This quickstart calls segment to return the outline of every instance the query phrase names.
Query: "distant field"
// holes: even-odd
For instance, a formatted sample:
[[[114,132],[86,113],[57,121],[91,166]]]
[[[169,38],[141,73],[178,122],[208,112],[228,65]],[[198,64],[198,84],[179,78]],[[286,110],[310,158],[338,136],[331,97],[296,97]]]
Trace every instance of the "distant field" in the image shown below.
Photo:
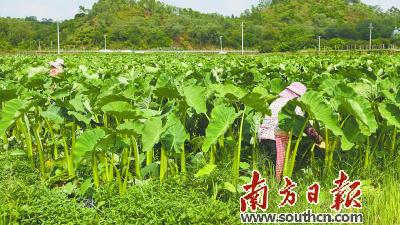
[[[253,170],[260,170],[270,186],[270,212],[301,212],[310,207],[315,212],[331,212],[332,197],[329,193],[339,170],[345,170],[351,179],[363,181],[363,210],[348,209],[343,212],[364,212],[365,224],[399,224],[400,138],[400,56],[387,54],[352,54],[284,54],[244,56],[237,55],[173,54],[102,54],[62,55],[66,66],[64,73],[56,77],[50,76],[48,62],[56,60],[57,55],[0,55],[0,200],[0,223],[41,224],[124,224],[240,224],[239,198],[243,193],[241,185],[249,182]],[[280,114],[280,127],[291,134],[284,174],[299,183],[299,193],[313,182],[320,181],[323,191],[320,205],[311,207],[301,198],[295,207],[278,208],[281,197],[275,192],[284,185],[275,181],[271,160],[257,142],[258,127],[264,115],[270,113],[268,106],[284,88],[295,81],[304,83],[309,89],[298,101],[291,101]],[[301,130],[308,124],[312,124],[325,139],[326,149],[319,149]],[[298,105],[305,113],[304,117],[297,116],[293,110]]]

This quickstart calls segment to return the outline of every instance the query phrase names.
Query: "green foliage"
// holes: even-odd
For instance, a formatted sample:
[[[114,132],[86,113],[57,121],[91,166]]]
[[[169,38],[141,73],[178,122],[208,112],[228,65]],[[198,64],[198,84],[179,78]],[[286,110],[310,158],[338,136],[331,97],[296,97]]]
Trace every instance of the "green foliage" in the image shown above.
[[[74,156],[79,157],[77,158],[82,157],[96,150],[96,147],[102,138],[104,138],[106,134],[104,130],[99,128],[94,129],[86,131],[79,137],[73,149]]]
[[[108,48],[113,49],[212,49],[219,48],[219,36],[224,36],[224,47],[231,49],[238,49],[241,45],[240,34],[240,25],[244,20],[246,37],[245,44],[246,48],[258,49],[262,52],[281,51],[295,51],[307,48],[314,48],[317,44],[317,36],[322,36],[324,45],[332,48],[352,44],[366,44],[369,37],[368,25],[372,22],[375,28],[374,33],[376,44],[391,43],[393,29],[398,25],[400,15],[399,10],[395,8],[386,12],[382,12],[359,1],[337,0],[329,0],[319,1],[309,0],[271,1],[260,1],[259,5],[244,11],[240,17],[226,17],[216,14],[206,14],[197,12],[190,9],[177,8],[158,1],[149,0],[131,1],[117,1],[101,0],[94,4],[91,10],[80,7],[74,19],[67,20],[61,23],[61,31],[63,35],[62,45],[64,49],[103,49],[103,35],[107,34]],[[23,19],[0,18],[0,51],[8,51],[16,49],[38,50],[40,41],[41,50],[56,50],[55,45],[57,38],[55,21],[45,19],[39,21],[34,17],[27,17]]]
[[[211,113],[211,117],[210,122],[206,130],[206,135],[202,149],[204,152],[208,151],[211,146],[212,145],[216,143],[219,137],[223,136],[235,120],[239,115],[240,114],[236,113],[234,108],[225,106],[226,105],[219,105],[214,108]]]
[[[257,132],[263,115],[268,114],[268,106],[287,85],[295,81],[303,82],[309,88],[304,96],[289,103],[280,116],[281,129],[294,132],[291,139],[289,172],[298,183],[319,180],[330,190],[336,169],[345,169],[352,177],[374,180],[373,190],[383,184],[382,176],[393,170],[393,179],[398,180],[399,133],[398,126],[399,97],[398,90],[399,55],[345,55],[310,56],[286,55],[269,56],[151,55],[69,55],[63,57],[68,65],[64,73],[56,78],[49,76],[42,67],[54,56],[0,56],[0,88],[2,97],[0,118],[6,131],[1,136],[0,152],[5,154],[0,159],[2,170],[0,176],[0,217],[5,222],[50,224],[58,218],[63,223],[128,223],[181,224],[190,223],[237,224],[238,209],[237,192],[241,192],[240,185],[249,182],[251,170],[256,167],[267,177],[271,188],[278,190],[279,183],[274,182],[273,166],[258,161],[267,161],[263,144],[257,141]],[[309,123],[325,140],[325,151],[315,145],[313,140],[301,134]],[[305,113],[304,117],[294,116],[295,106],[300,106]],[[331,198],[324,195],[325,203],[315,208],[325,211]],[[280,200],[278,195],[270,198],[274,203]],[[295,211],[302,211],[309,205],[304,204]],[[385,221],[393,220],[394,216],[385,216]],[[29,77],[30,71],[41,71]],[[17,164],[20,158],[25,164]]]

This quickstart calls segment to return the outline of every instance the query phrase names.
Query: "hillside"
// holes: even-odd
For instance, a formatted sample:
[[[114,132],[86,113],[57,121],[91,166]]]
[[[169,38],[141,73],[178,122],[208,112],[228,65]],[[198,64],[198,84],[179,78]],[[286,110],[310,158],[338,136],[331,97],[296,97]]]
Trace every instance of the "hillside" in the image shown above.
[[[246,38],[245,45],[250,48],[260,48],[266,51],[279,51],[296,50],[315,46],[317,36],[322,36],[326,45],[350,43],[359,43],[368,40],[368,24],[373,21],[375,28],[374,33],[375,41],[385,43],[390,41],[391,34],[394,28],[400,21],[400,13],[397,8],[384,13],[376,9],[356,1],[342,0],[286,0],[262,1],[259,6],[245,11],[241,17],[226,17],[216,14],[205,14],[189,9],[178,8],[153,0],[128,1],[124,0],[99,0],[90,10],[81,8],[79,13],[73,19],[65,21],[61,24],[63,47],[67,49],[101,49],[104,42],[104,35],[107,35],[108,47],[116,49],[141,49],[164,48],[197,49],[210,49],[219,47],[219,36],[224,36],[223,41],[226,48],[239,48],[241,44],[240,35],[240,23],[244,20],[246,27],[245,32]],[[42,49],[49,48],[52,40],[56,41],[55,27],[54,23],[35,21],[31,18],[25,19],[0,18],[0,49],[16,48],[21,49],[37,49],[40,39]]]

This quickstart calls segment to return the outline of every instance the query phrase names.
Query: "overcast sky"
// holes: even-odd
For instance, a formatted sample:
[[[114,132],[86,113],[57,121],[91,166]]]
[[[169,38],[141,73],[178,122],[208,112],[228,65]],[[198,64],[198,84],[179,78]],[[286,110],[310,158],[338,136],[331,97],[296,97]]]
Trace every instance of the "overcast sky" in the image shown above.
[[[72,18],[77,12],[80,5],[90,8],[96,0],[0,0],[0,17],[4,17],[8,16],[13,17],[18,17],[35,16],[39,18],[44,18],[63,19]],[[203,12],[216,12],[225,15],[238,15],[246,9],[251,7],[251,5],[257,4],[258,0],[160,0],[162,1],[175,6],[189,8]],[[368,4],[381,6],[383,9],[387,9],[393,6],[400,8],[400,0],[361,0]]]

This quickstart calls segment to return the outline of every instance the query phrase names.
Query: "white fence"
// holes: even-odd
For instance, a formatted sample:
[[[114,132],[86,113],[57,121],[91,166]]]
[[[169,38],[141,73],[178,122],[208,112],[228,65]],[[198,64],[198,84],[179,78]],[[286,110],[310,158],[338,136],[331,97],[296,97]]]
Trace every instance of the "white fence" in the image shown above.
[[[129,53],[140,54],[161,53],[192,53],[211,54],[240,54],[243,52],[240,50],[228,50],[224,51],[214,50],[61,50],[60,53]],[[32,51],[28,53],[58,54],[57,53],[57,51],[48,51],[42,50],[44,51]],[[259,52],[255,50],[245,50],[244,49],[243,54],[258,54]]]

